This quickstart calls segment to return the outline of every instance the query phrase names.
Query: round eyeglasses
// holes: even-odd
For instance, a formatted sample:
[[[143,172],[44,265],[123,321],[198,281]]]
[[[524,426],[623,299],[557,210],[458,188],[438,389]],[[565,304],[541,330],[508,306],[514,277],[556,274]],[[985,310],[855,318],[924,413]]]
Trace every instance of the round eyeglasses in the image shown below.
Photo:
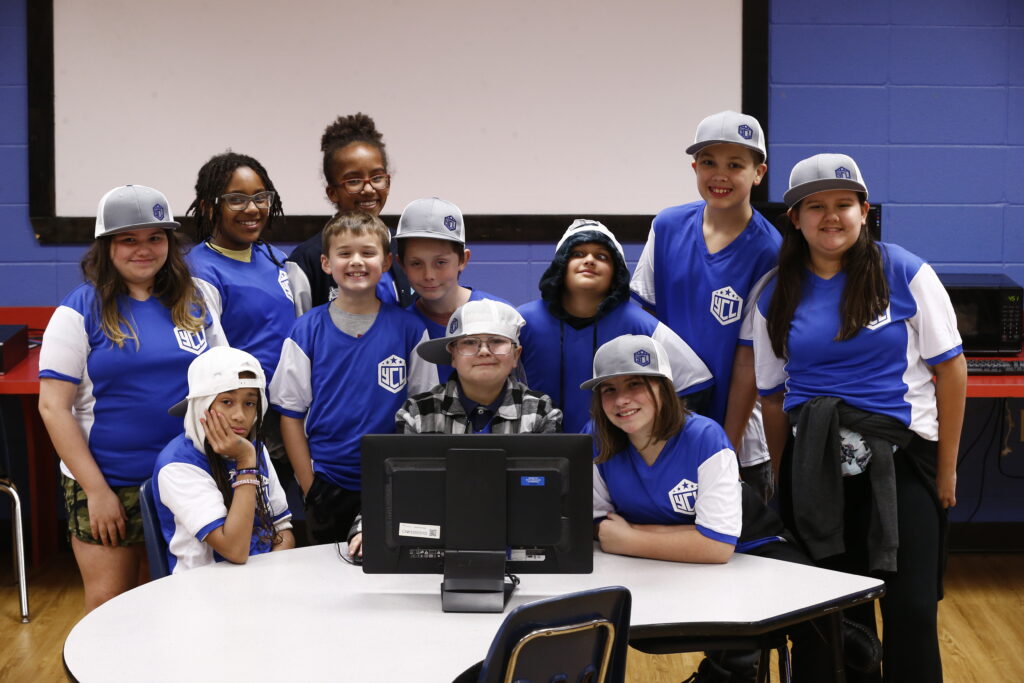
[[[242,211],[246,209],[251,201],[257,208],[262,210],[269,209],[273,203],[275,196],[275,191],[263,191],[253,195],[249,195],[242,193],[229,193],[221,195],[219,199],[230,209],[234,211]]]
[[[497,336],[484,339],[476,337],[463,337],[452,342],[447,346],[461,356],[471,357],[477,355],[480,351],[482,347],[486,346],[492,355],[501,356],[508,355],[512,350],[515,345],[509,338]]]
[[[377,174],[367,178],[351,178],[343,180],[342,182],[333,184],[334,187],[342,187],[350,194],[360,194],[368,183],[373,189],[378,190],[388,189],[390,185],[390,174]]]

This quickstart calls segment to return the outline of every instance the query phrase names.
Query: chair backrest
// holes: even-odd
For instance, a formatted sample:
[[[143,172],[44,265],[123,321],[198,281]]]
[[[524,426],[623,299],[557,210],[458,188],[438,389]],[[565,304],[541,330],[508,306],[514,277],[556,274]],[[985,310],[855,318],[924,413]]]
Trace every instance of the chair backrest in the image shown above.
[[[167,556],[168,546],[163,536],[152,491],[152,479],[148,479],[140,486],[140,504],[147,555],[151,579],[161,578],[169,574],[169,569]]]
[[[523,605],[510,612],[496,634],[482,666],[479,679],[480,683],[620,683],[624,682],[631,603],[631,596],[627,588],[613,586],[564,595]]]

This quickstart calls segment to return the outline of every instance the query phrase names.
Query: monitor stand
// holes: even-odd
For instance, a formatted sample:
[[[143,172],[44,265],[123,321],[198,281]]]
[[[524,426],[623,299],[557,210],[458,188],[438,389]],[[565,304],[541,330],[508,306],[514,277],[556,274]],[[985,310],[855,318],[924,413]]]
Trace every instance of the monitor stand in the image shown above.
[[[445,565],[444,580],[441,586],[442,608],[444,612],[503,612],[515,585],[505,580],[505,562],[506,556],[504,551],[450,551],[445,552]]]

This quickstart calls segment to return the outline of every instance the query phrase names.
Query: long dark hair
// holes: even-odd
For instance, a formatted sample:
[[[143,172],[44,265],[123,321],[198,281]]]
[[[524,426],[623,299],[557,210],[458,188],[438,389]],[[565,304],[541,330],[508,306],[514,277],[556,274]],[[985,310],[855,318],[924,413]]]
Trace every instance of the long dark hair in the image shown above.
[[[275,527],[269,499],[269,486],[261,475],[256,500],[254,527],[261,541],[269,544],[271,548],[281,540],[280,533]],[[208,440],[204,440],[204,449],[211,474],[223,498],[225,506],[229,510],[233,499],[233,491],[225,458],[214,452]],[[257,417],[249,436],[251,437],[257,452],[257,463],[262,462],[264,445],[263,426],[262,398],[257,398]]]
[[[118,296],[128,295],[128,288],[110,257],[111,244],[116,235],[97,238],[83,257],[81,267],[85,280],[92,284],[97,293],[97,306],[103,332],[112,343],[122,348],[126,340],[134,340],[137,350],[139,346],[138,336],[132,322],[123,316],[118,306]],[[206,313],[205,304],[196,289],[182,254],[175,230],[163,229],[168,242],[167,259],[155,276],[153,294],[170,311],[173,325],[193,333],[203,330]]]
[[[685,400],[677,395],[672,381],[664,377],[639,376],[644,382],[647,393],[653,403],[657,400],[653,386],[658,386],[661,401],[652,425],[650,443],[666,441],[679,433],[685,425],[688,412]],[[595,462],[599,464],[607,461],[616,454],[625,450],[629,444],[629,439],[627,434],[611,422],[604,412],[599,385],[592,393],[591,412],[598,452]]]
[[[321,138],[321,150],[323,154],[323,170],[325,181],[329,184],[334,182],[334,153],[352,143],[357,142],[362,142],[375,147],[379,150],[385,169],[389,168],[388,160],[382,135],[376,128],[374,120],[369,116],[361,112],[352,115],[340,116],[325,128]]]
[[[283,217],[283,211],[281,198],[263,165],[253,157],[228,151],[212,157],[202,166],[198,174],[195,186],[196,197],[186,211],[186,216],[194,216],[196,236],[199,242],[209,240],[215,233],[220,222],[219,198],[225,191],[235,170],[241,167],[247,167],[257,174],[266,190],[275,192],[274,200],[268,211],[267,224],[262,233],[270,232],[275,218]],[[266,249],[271,259],[279,267],[283,267],[274,256],[271,249]],[[263,234],[256,243],[265,244]]]
[[[889,303],[889,289],[885,274],[881,247],[876,243],[867,226],[863,226],[857,241],[842,256],[842,268],[846,277],[840,308],[840,325],[834,340],[842,342],[853,337],[863,328],[884,313]],[[809,248],[802,232],[795,228],[792,218],[800,212],[801,200],[788,211],[789,225],[784,232],[774,290],[766,319],[767,329],[774,354],[780,358],[788,358],[787,339],[794,315],[802,297],[802,288],[807,275],[807,265],[810,261]],[[864,193],[857,193],[861,206],[866,200]]]

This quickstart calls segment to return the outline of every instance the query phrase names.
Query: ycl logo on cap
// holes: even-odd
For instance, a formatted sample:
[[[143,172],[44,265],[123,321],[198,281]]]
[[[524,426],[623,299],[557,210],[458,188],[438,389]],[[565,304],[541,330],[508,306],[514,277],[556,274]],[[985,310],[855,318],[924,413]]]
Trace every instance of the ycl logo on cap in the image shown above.
[[[689,480],[684,478],[668,493],[672,509],[681,514],[690,515],[694,514],[698,488],[697,484]]]
[[[634,353],[634,362],[638,365],[642,367],[649,366],[651,361],[651,357],[649,353],[645,350],[641,349]]]
[[[165,207],[159,203],[155,203],[152,208],[152,212],[155,218],[161,221],[165,219],[166,213]]]
[[[378,384],[385,389],[393,393],[398,393],[405,385],[407,380],[406,367],[406,360],[396,355],[392,355],[378,363]]]
[[[449,336],[456,333],[459,327],[459,319],[456,317],[452,317],[449,327],[448,332]]]
[[[737,129],[738,133],[743,139],[750,140],[753,136],[753,129],[749,125],[745,124],[741,124]]]
[[[839,179],[851,179],[852,175],[850,170],[841,166],[835,169],[835,177]]]
[[[445,216],[443,223],[445,227],[450,231],[456,231],[457,223],[455,217],[451,215]]]

